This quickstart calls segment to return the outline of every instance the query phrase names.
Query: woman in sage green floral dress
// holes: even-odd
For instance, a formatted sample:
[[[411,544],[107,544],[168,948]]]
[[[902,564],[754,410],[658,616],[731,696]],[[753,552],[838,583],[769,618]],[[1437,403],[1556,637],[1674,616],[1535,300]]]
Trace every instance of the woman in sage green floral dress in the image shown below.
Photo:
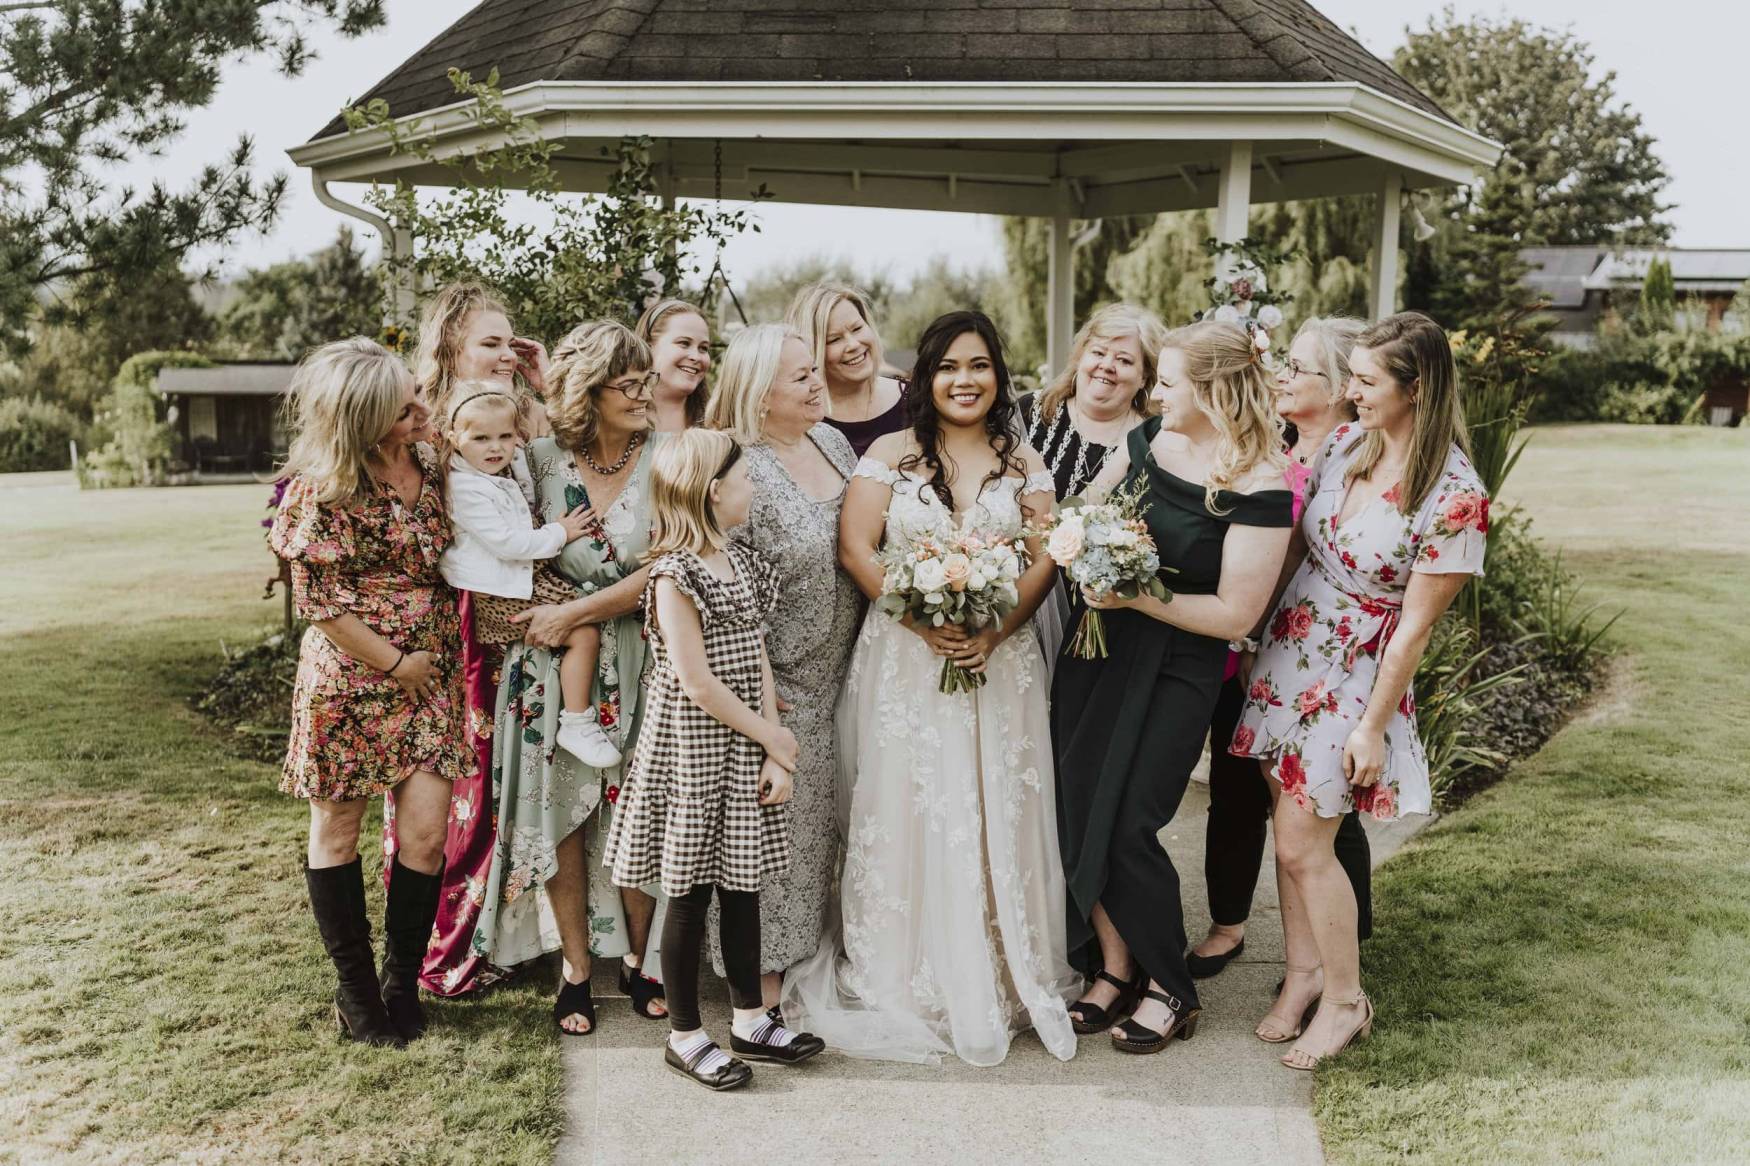
[[[598,811],[616,800],[622,767],[594,770],[555,747],[561,701],[557,654],[548,647],[578,623],[599,623],[603,640],[592,695],[601,724],[629,758],[637,732],[646,648],[636,604],[643,590],[650,518],[648,488],[650,452],[663,438],[648,429],[648,348],[626,328],[606,323],[581,326],[556,346],[548,382],[553,437],[535,440],[527,451],[542,524],[587,504],[600,519],[596,531],[571,543],[552,563],[579,588],[579,600],[529,612],[527,638],[507,649],[498,696],[494,741],[497,842],[474,942],[477,952],[498,965],[516,964],[557,948],[564,950],[567,1010],[555,1015],[565,1031],[581,1035],[594,1027],[593,1007],[585,992],[592,956],[638,956],[642,937],[631,934],[621,894],[606,879],[588,880],[586,871],[601,867],[606,824]]]

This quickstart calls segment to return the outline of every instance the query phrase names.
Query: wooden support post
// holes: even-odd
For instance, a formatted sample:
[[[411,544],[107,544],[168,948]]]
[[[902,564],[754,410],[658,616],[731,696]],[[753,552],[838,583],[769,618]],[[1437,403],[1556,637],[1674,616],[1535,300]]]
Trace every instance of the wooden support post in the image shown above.
[[[1386,176],[1378,196],[1375,219],[1374,260],[1370,283],[1370,310],[1373,320],[1377,321],[1396,312],[1399,263],[1400,204],[1403,191],[1403,180],[1400,173],[1393,171]]]

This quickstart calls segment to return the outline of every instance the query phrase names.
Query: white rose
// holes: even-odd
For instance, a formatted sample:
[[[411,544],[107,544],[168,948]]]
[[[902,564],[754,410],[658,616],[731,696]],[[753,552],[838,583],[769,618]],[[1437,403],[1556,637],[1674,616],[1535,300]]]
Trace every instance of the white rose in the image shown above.
[[[1241,318],[1239,311],[1232,304],[1224,304],[1217,308],[1213,317],[1216,322],[1231,324],[1236,324]]]
[[[1254,335],[1254,342],[1257,349],[1261,352],[1268,352],[1271,341],[1269,334],[1264,328],[1258,328]]]
[[[1273,329],[1280,326],[1284,320],[1283,313],[1276,305],[1266,305],[1259,310],[1258,317],[1259,323],[1266,328]]]
[[[928,593],[942,590],[946,582],[946,571],[941,559],[932,558],[918,562],[913,572],[913,586],[916,590]]]

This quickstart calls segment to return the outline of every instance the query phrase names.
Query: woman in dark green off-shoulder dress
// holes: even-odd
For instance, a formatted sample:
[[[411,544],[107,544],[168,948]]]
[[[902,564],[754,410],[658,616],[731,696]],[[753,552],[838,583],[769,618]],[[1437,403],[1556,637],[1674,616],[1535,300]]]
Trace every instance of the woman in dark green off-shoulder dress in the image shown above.
[[[1206,323],[1175,331],[1163,351],[1154,395],[1163,413],[1132,430],[1097,486],[1144,483],[1144,518],[1161,556],[1163,581],[1174,595],[1166,603],[1146,596],[1130,600],[1083,590],[1090,606],[1104,609],[1110,656],[1085,661],[1064,648],[1053,682],[1052,725],[1057,774],[1060,843],[1069,891],[1068,941],[1072,964],[1091,978],[1085,997],[1070,1010],[1080,1033],[1110,1028],[1114,1045],[1127,1052],[1156,1052],[1174,1036],[1189,1040],[1198,1014],[1197,992],[1184,962],[1185,938],[1178,875],[1157,834],[1175,815],[1197,761],[1222,678],[1230,641],[1246,637],[1262,617],[1273,592],[1292,528],[1292,494],[1284,487],[1279,436],[1265,371],[1246,332],[1230,325]]]

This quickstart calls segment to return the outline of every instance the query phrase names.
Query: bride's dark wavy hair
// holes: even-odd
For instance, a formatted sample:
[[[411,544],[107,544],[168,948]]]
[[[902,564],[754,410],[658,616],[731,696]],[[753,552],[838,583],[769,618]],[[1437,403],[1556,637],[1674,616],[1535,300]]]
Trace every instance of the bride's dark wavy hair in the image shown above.
[[[925,469],[931,473],[928,485],[952,512],[953,503],[940,448],[940,417],[935,404],[933,387],[936,371],[955,339],[971,331],[986,343],[997,385],[996,397],[984,419],[984,428],[998,461],[979,489],[1012,473],[1024,473],[1024,465],[1015,452],[1020,444],[1015,402],[1000,335],[990,318],[977,310],[960,310],[941,315],[927,327],[918,342],[917,355],[907,396],[908,419],[919,449],[903,458],[897,468],[902,471]]]

